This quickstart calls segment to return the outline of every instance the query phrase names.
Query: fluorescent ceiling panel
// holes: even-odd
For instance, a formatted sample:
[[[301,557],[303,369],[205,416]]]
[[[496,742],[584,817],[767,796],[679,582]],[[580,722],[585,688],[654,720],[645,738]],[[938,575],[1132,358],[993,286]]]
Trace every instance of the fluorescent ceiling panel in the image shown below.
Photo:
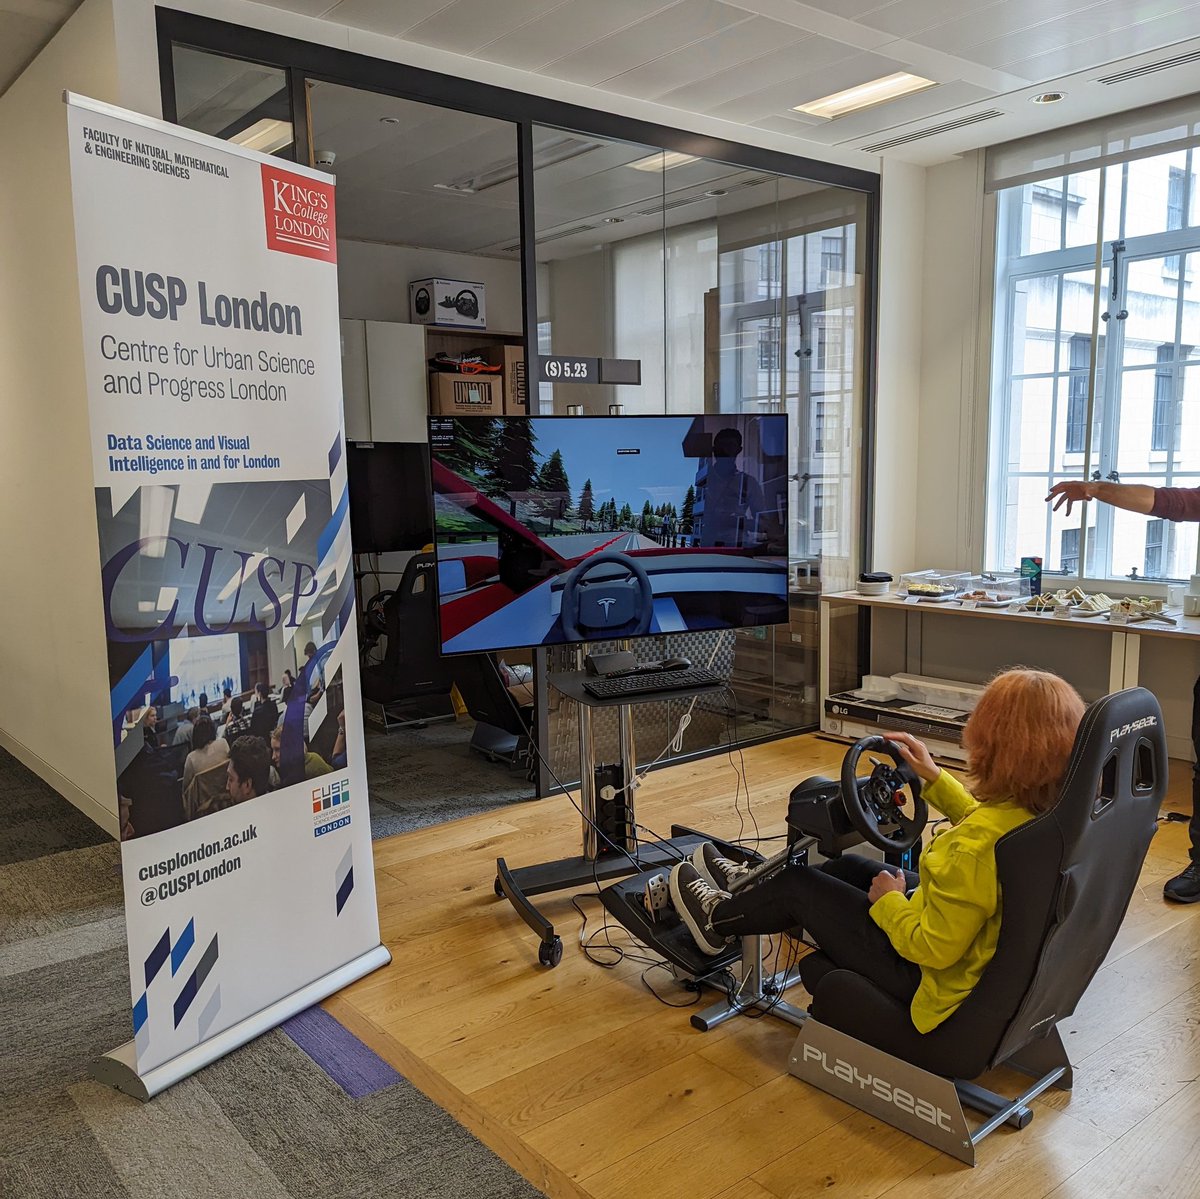
[[[794,110],[813,116],[831,120],[853,112],[881,104],[937,86],[935,81],[904,72],[899,72],[802,104],[794,106]]]

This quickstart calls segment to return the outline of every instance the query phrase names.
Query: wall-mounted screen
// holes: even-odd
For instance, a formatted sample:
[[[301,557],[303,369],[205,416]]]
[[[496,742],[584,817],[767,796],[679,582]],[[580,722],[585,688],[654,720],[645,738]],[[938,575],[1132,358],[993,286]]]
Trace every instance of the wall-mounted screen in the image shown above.
[[[430,418],[430,453],[438,568],[439,618],[443,653],[454,653],[777,623],[787,620],[787,418],[784,414],[698,416]]]

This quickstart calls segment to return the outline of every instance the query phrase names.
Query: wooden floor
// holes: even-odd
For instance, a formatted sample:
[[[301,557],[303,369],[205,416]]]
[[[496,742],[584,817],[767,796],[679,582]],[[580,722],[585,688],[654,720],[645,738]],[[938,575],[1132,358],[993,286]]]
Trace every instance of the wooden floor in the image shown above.
[[[1192,1199],[1200,1193],[1200,906],[1167,905],[1160,886],[1186,862],[1186,824],[1161,824],[1122,931],[1074,1018],[1060,1026],[1076,1071],[1073,1093],[1051,1092],[1034,1102],[1035,1118],[1025,1131],[1002,1129],[982,1142],[974,1170],[790,1077],[784,1067],[796,1031],[780,1020],[738,1018],[706,1034],[689,1027],[689,1012],[660,1005],[642,982],[643,965],[627,962],[607,971],[586,960],[577,942],[581,922],[566,895],[543,897],[543,907],[565,939],[564,960],[554,971],[536,966],[536,939],[493,887],[495,858],[526,865],[579,853],[580,818],[563,796],[376,842],[375,859],[382,931],[394,962],[326,1002],[340,1020],[548,1195],[604,1199],[784,1199],[805,1196],[923,1199],[963,1195],[1066,1199]],[[736,770],[724,757],[658,771],[637,795],[641,821],[664,833],[674,819],[730,838],[753,830],[734,810]],[[843,747],[802,737],[749,749],[744,756],[755,816],[763,835],[781,832],[786,792],[798,779],[837,768]],[[1169,810],[1190,810],[1189,768],[1176,762]],[[661,970],[646,979],[675,1003],[689,999]],[[594,893],[583,901],[591,932],[602,918]],[[803,1006],[808,997],[799,987],[790,995]]]

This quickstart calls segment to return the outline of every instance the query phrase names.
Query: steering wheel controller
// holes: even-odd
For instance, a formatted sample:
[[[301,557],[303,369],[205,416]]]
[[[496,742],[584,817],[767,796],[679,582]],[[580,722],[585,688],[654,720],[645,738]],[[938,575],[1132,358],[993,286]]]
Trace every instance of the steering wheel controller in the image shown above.
[[[791,793],[788,816],[789,828],[798,834],[816,836],[820,853],[830,857],[863,841],[890,854],[905,852],[918,842],[928,820],[928,806],[921,796],[921,781],[903,759],[896,744],[878,735],[860,739],[845,752],[839,782],[816,776],[798,785]],[[892,764],[872,757],[873,769],[869,776],[859,777],[857,768],[863,753],[886,755]],[[912,816],[905,813],[905,787],[912,796]]]
[[[564,636],[569,641],[642,635],[649,632],[653,613],[653,595],[650,577],[638,561],[618,551],[606,550],[589,556],[565,574],[563,584],[560,617]],[[600,567],[621,568],[603,572],[603,577],[589,579]]]

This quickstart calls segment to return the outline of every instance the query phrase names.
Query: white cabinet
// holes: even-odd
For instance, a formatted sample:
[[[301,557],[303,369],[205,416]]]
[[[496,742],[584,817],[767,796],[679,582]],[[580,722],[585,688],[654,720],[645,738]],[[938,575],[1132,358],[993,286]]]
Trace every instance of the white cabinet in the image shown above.
[[[344,407],[347,439],[352,441],[423,442],[427,440],[427,419],[428,405],[425,330],[419,325],[385,322],[341,320]]]
[[[365,321],[342,319],[340,323],[343,398],[345,433],[347,441],[371,441],[371,425],[368,394]]]

